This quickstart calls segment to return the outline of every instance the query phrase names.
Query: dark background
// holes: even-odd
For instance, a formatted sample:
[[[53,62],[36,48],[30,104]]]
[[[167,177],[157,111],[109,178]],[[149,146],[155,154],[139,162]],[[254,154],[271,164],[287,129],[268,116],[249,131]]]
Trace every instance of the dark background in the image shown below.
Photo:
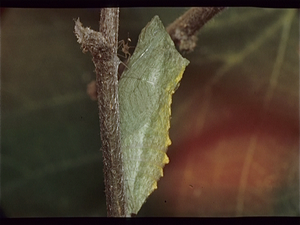
[[[168,151],[170,162],[164,169],[164,176],[158,183],[158,188],[148,199],[138,216],[210,216],[299,215],[299,15],[297,9],[229,8],[209,22],[199,33],[198,45],[193,53],[185,55],[191,62],[184,74],[180,87],[173,96],[170,136],[172,143]],[[74,20],[79,17],[83,25],[98,30],[99,9],[7,9],[1,10],[1,206],[8,217],[73,216],[106,216],[106,211],[101,156],[97,105],[86,93],[86,86],[95,76],[90,54],[83,54],[73,32]],[[136,45],[138,34],[154,15],[159,15],[165,27],[184,12],[186,8],[120,8],[120,40],[130,37],[132,46]]]

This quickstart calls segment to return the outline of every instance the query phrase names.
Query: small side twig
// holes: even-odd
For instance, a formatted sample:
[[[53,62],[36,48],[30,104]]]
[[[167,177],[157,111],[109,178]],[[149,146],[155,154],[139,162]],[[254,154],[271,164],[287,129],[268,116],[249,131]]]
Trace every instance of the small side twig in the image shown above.
[[[193,51],[196,45],[197,39],[196,33],[199,29],[219,12],[225,9],[225,7],[193,7],[186,12],[172,23],[166,29],[169,34],[174,42],[176,46],[178,46],[180,51],[187,53]]]
[[[93,57],[93,62],[95,66],[96,76],[96,84],[99,113],[100,130],[100,134],[102,142],[105,187],[107,211],[107,215],[115,217],[125,216],[125,207],[124,186],[122,164],[122,157],[120,147],[119,109],[118,90],[118,68],[120,61],[117,56],[118,40],[119,12],[119,8],[107,8],[101,9],[100,20],[100,32],[93,31],[89,28],[83,28],[79,20],[76,21],[75,26],[75,31],[78,41],[81,45],[84,52],[90,51]]]

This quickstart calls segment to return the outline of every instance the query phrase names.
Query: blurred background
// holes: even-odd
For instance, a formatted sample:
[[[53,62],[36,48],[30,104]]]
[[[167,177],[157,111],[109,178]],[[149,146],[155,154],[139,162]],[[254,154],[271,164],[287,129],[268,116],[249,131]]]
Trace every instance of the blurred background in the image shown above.
[[[263,216],[299,216],[299,11],[294,9],[229,8],[213,19],[201,29],[195,52],[183,56],[190,60],[190,64],[186,69],[180,87],[173,96],[170,136],[172,143],[168,151],[170,162],[164,169],[164,176],[158,183],[158,187],[143,206],[138,216]],[[75,18],[80,17],[82,24],[98,31],[99,21],[99,9],[28,9],[6,8],[1,10],[1,207],[7,217],[106,216],[103,174],[97,103],[86,94],[87,84],[95,78],[94,67],[89,53],[83,54],[73,32]],[[121,8],[119,40],[132,39],[130,45],[135,46],[141,30],[154,16],[158,14],[166,27],[188,9],[186,8]]]

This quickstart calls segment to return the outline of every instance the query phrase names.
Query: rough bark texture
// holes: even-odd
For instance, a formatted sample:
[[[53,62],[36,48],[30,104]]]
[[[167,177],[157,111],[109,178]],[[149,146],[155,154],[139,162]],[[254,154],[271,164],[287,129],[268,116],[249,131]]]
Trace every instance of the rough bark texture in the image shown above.
[[[176,46],[178,46],[180,51],[185,52],[189,52],[193,51],[196,45],[197,38],[196,34],[199,29],[207,22],[218,13],[226,7],[193,7],[177,19],[171,24],[166,28],[167,31],[170,35]]]
[[[100,33],[105,37],[108,48],[104,48],[97,57],[93,57],[93,60],[96,66],[96,80],[100,127],[102,144],[104,168],[105,187],[107,210],[108,216],[125,216],[123,182],[122,160],[120,146],[119,111],[118,88],[118,70],[119,60],[117,57],[118,35],[119,14],[119,10],[106,8],[101,10],[100,19]]]
[[[83,52],[89,50],[93,57],[93,63],[95,64],[97,97],[99,110],[100,134],[102,142],[102,146],[104,169],[104,175],[107,210],[107,215],[115,217],[125,216],[125,207],[124,188],[122,164],[122,156],[120,148],[120,131],[119,126],[120,122],[119,115],[118,84],[118,66],[120,62],[117,56],[118,38],[119,14],[119,8],[106,8],[101,10],[100,19],[100,33],[87,28],[83,28],[81,23],[77,19],[75,26],[75,33],[78,39],[78,42],[82,44]]]

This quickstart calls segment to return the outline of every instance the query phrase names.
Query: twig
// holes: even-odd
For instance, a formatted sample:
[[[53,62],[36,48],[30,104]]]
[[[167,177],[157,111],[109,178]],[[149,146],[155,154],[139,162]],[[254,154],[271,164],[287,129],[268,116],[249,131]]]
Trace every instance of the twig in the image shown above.
[[[214,16],[221,11],[225,9],[225,7],[194,7],[190,9],[166,28],[167,31],[170,35],[176,46],[178,46],[180,51],[187,52],[187,53],[193,51],[196,45],[197,38],[196,34],[199,29]]]
[[[119,8],[107,8],[101,9],[100,20],[100,24],[99,33],[88,28],[83,28],[79,20],[76,21],[75,28],[75,33],[84,52],[88,50],[92,53],[96,74],[96,81],[98,105],[99,110],[100,132],[102,143],[105,187],[107,211],[107,215],[115,217],[125,216],[125,207],[124,186],[122,166],[122,160],[120,146],[119,109],[118,90],[118,66],[120,62],[117,56],[118,38],[119,14]]]
[[[106,8],[101,10],[100,19],[100,26],[99,30],[105,37],[110,47],[110,51],[104,52],[108,54],[103,55],[103,60],[98,60],[99,63],[96,67],[96,78],[98,98],[99,116],[103,150],[104,172],[107,210],[108,216],[125,216],[125,208],[124,187],[121,152],[120,145],[120,130],[119,126],[120,122],[119,115],[118,84],[118,66],[120,62],[117,56],[119,17],[119,8]]]

